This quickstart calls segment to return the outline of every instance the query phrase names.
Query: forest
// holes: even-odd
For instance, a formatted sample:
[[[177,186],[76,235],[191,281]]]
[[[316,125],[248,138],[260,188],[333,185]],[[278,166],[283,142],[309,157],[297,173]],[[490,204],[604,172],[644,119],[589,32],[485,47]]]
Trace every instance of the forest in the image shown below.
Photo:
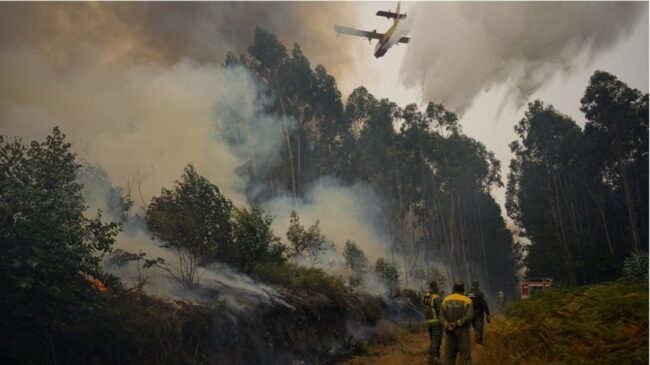
[[[236,170],[245,180],[246,206],[238,206],[189,162],[175,183],[145,202],[137,198],[137,185],[114,186],[105,171],[80,161],[64,132],[56,126],[44,141],[26,143],[14,136],[0,135],[0,311],[0,359],[7,363],[224,363],[226,358],[232,363],[291,363],[306,358],[316,362],[330,360],[372,337],[349,328],[380,328],[387,322],[403,323],[419,316],[408,314],[425,282],[436,279],[447,292],[450,281],[479,279],[487,294],[503,290],[514,300],[519,278],[546,276],[562,287],[613,281],[622,275],[625,259],[648,255],[648,95],[631,88],[607,72],[597,71],[590,79],[580,104],[587,123],[581,128],[574,120],[541,101],[532,101],[515,129],[519,138],[509,144],[514,155],[505,183],[500,162],[481,142],[463,134],[458,115],[433,102],[400,106],[387,99],[378,99],[359,86],[344,101],[335,80],[321,64],[313,67],[297,43],[290,50],[273,34],[258,28],[246,55],[229,53],[221,67],[242,69],[251,74],[267,102],[262,112],[276,121],[270,132],[282,137],[279,155],[270,164],[262,146],[248,143],[257,125],[242,111],[216,105],[215,110],[231,122],[220,130],[230,147],[247,161]],[[292,211],[286,233],[272,230],[274,218],[262,208],[280,194],[289,196],[294,205],[309,198],[308,190],[324,179],[333,179],[343,186],[367,186],[380,200],[379,210],[388,236],[390,254],[372,261],[355,241],[339,242],[345,248],[340,253],[317,222],[302,222],[298,209]],[[261,286],[269,298],[246,315],[233,311],[206,282],[223,264]],[[169,256],[113,248],[118,232],[128,230],[143,226]],[[169,302],[145,290],[152,284],[151,272],[159,272],[196,299]],[[89,212],[88,182],[102,180],[110,188],[107,210]],[[138,269],[135,284],[125,282],[112,272],[126,266]],[[331,342],[321,347],[284,334],[291,327],[303,336]],[[506,212],[502,212],[492,194],[506,183]],[[333,255],[343,261],[344,273],[328,270],[326,264]],[[367,290],[376,280],[382,293]],[[514,228],[508,229],[505,214],[511,219]]]
[[[546,276],[571,285],[602,282],[620,276],[623,260],[632,254],[648,250],[648,95],[629,87],[614,76],[598,70],[591,78],[581,102],[581,110],[585,115],[586,123],[583,129],[567,116],[539,101],[530,104],[525,116],[515,128],[520,140],[512,142],[510,146],[516,157],[511,161],[507,192],[507,213],[530,241],[525,262],[531,276]]]

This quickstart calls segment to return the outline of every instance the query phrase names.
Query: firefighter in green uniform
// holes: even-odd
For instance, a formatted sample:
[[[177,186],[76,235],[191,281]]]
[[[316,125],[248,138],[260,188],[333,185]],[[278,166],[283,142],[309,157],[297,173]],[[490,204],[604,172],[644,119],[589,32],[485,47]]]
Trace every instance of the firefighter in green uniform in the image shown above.
[[[440,317],[441,324],[444,329],[446,338],[445,343],[444,365],[455,365],[457,355],[459,355],[461,360],[462,365],[471,365],[471,348],[469,328],[473,315],[472,300],[463,295],[465,288],[464,283],[460,282],[455,282],[452,290],[452,294],[446,297],[441,304]]]
[[[473,305],[474,317],[472,321],[472,326],[474,329],[476,344],[483,345],[484,325],[484,319],[490,324],[490,312],[484,295],[479,288],[479,283],[477,280],[473,280],[472,284],[472,288],[467,295],[472,301]]]
[[[440,349],[443,329],[439,318],[441,303],[441,299],[438,293],[438,284],[434,281],[429,282],[429,290],[424,294],[423,303],[425,306],[425,316],[431,343],[429,351],[428,364],[432,365],[433,364],[437,365],[440,364]]]

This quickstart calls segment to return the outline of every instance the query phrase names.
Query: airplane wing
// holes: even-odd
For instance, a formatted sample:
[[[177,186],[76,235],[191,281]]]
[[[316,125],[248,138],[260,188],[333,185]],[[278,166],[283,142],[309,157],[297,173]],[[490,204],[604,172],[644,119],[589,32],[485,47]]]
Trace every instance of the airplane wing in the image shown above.
[[[398,42],[405,43],[409,43],[410,39],[409,37],[401,37]]]
[[[384,35],[383,33],[379,33],[375,31],[370,32],[368,31],[363,31],[343,26],[335,25],[335,32],[341,34],[346,34],[350,35],[357,36],[369,39],[382,39]]]

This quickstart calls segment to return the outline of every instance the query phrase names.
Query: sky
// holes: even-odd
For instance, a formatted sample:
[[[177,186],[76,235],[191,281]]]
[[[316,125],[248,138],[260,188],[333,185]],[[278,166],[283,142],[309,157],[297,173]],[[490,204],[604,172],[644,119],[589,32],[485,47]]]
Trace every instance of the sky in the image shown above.
[[[584,116],[579,110],[581,98],[592,74],[598,69],[612,73],[632,87],[648,92],[649,69],[648,6],[637,3],[632,11],[640,13],[621,17],[622,29],[618,28],[618,35],[611,40],[601,38],[602,48],[596,50],[570,45],[572,51],[565,60],[553,60],[544,75],[544,81],[525,99],[529,101],[537,99],[552,105],[562,113],[567,114],[581,126],[585,123]],[[527,105],[512,94],[513,80],[503,79],[487,85],[475,95],[467,98],[469,106],[460,112],[460,121],[464,133],[484,143],[502,163],[502,181],[506,182],[509,162],[512,157],[508,144],[517,138],[513,128],[523,117]],[[361,81],[376,96],[389,98],[402,106],[413,102],[423,105],[429,101],[439,102],[439,100],[427,100],[423,95],[422,87],[405,84],[404,77],[408,46],[392,47],[384,58],[370,60],[371,68],[375,74],[380,75],[377,80]],[[357,5],[359,9],[358,27],[371,30],[387,28],[390,24],[387,20],[374,15],[376,9],[386,10],[394,7],[394,3],[383,3],[379,4],[364,2]],[[422,4],[402,3],[402,10],[434,23],[438,16],[447,17],[448,13],[436,14],[436,7],[453,6],[458,4],[427,4],[431,9],[421,9]],[[566,32],[560,38],[570,39],[574,33],[580,32],[581,37],[589,37],[591,19],[582,19],[583,27],[574,27],[564,24]],[[599,21],[616,22],[616,17],[607,9],[603,9],[603,14],[592,15],[596,27],[600,27]],[[504,208],[505,200],[505,188],[495,188],[493,194],[499,204]],[[599,12],[603,3],[582,3],[593,8],[577,10]],[[370,54],[374,45],[354,40]],[[546,10],[558,4],[538,4]],[[481,58],[477,57],[472,63],[481,64]],[[442,36],[432,32],[429,37]],[[461,26],[467,23],[460,21],[456,25]],[[617,29],[610,24],[608,30]],[[439,73],[445,73],[446,69],[440,69]]]
[[[509,3],[404,2],[401,10],[409,15],[401,24],[400,32],[410,32],[412,43],[393,46],[382,59],[373,58],[374,45],[361,38],[334,35],[333,24],[383,32],[392,22],[374,15],[377,10],[393,10],[396,2],[344,2],[136,3],[56,3],[0,3],[0,134],[42,139],[56,122],[87,150],[84,155],[104,165],[118,182],[156,169],[145,185],[150,194],[174,181],[188,159],[205,168],[218,182],[234,186],[242,183],[223,176],[213,160],[221,156],[219,163],[230,168],[239,161],[201,139],[210,129],[212,95],[222,95],[239,75],[220,75],[211,80],[227,52],[245,53],[257,25],[276,34],[289,49],[297,41],[314,66],[320,62],[335,76],[344,98],[357,86],[364,86],[377,97],[387,97],[403,106],[414,101],[422,106],[429,101],[441,103],[459,114],[464,133],[484,143],[502,161],[502,178],[505,184],[510,153],[508,144],[515,139],[513,127],[523,116],[527,100],[541,99],[584,125],[578,104],[591,75],[597,68],[613,73],[633,87],[648,92],[648,3],[597,2]],[[493,192],[498,202],[503,205],[504,189]],[[177,121],[198,120],[192,129]],[[241,94],[254,95],[252,88],[243,88]]]

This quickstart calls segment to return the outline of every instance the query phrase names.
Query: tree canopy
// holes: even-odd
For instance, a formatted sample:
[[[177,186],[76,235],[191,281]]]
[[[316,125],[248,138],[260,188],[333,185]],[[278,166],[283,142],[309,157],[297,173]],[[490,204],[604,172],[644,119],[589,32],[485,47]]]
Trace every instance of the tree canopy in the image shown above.
[[[581,102],[587,121],[583,130],[572,119],[539,101],[531,102],[525,115],[515,129],[520,139],[510,144],[515,157],[511,162],[507,196],[507,209],[510,216],[530,241],[526,258],[526,265],[531,276],[547,276],[559,281],[575,284],[598,282],[618,277],[621,272],[623,259],[633,253],[642,249],[647,251],[647,244],[648,165],[648,95],[630,88],[612,75],[598,70],[592,77]]]
[[[0,309],[3,314],[3,329],[6,324],[15,331],[19,329],[27,329],[34,342],[44,341],[54,329],[64,325],[73,317],[83,315],[92,310],[93,297],[100,294],[93,287],[93,280],[105,278],[100,264],[104,254],[110,250],[120,226],[116,223],[103,223],[101,212],[96,212],[93,218],[86,218],[86,208],[81,194],[82,186],[75,180],[80,166],[60,130],[55,127],[52,133],[42,142],[33,141],[27,146],[18,139],[9,139],[0,135],[0,292]]]
[[[224,65],[242,65],[251,70],[275,101],[272,111],[281,117],[277,127],[285,140],[280,161],[265,175],[247,173],[256,177],[248,182],[256,188],[257,195],[249,197],[260,202],[288,190],[296,200],[304,196],[306,186],[325,176],[333,176],[345,184],[361,183],[369,186],[382,197],[382,209],[392,223],[389,229],[393,238],[392,252],[404,258],[404,284],[409,285],[409,275],[416,267],[427,273],[433,260],[450,268],[446,276],[468,280],[475,276],[483,276],[486,288],[499,289],[514,288],[517,251],[497,205],[491,195],[491,189],[502,185],[500,174],[500,162],[479,142],[463,134],[456,115],[440,104],[430,103],[421,111],[416,104],[401,107],[387,99],[377,99],[363,87],[355,88],[344,103],[333,78],[321,64],[313,67],[297,44],[290,52],[270,33],[258,28],[248,54],[237,57],[229,55]],[[289,129],[284,118],[295,120],[295,128]]]

